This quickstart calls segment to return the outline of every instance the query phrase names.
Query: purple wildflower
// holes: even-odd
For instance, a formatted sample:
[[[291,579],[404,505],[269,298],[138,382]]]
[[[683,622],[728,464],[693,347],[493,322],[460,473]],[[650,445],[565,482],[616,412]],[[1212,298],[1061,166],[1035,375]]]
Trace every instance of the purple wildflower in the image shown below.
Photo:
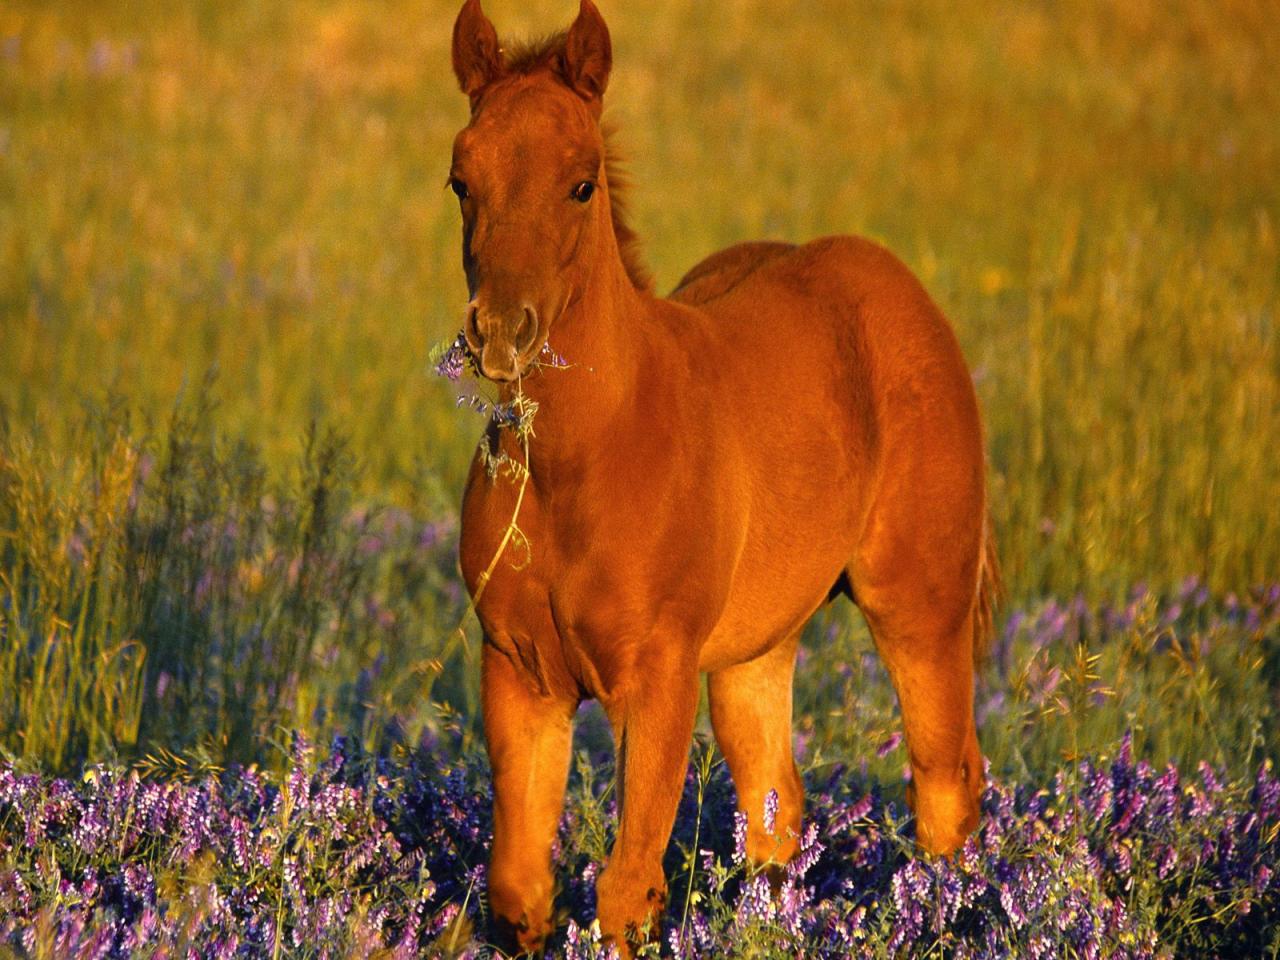
[[[733,863],[742,864],[746,858],[746,845],[748,821],[746,815],[736,810],[733,815]]]
[[[544,342],[543,346],[539,354],[539,363],[546,366],[558,369],[563,369],[568,367],[569,363],[551,347],[549,342]]]
[[[877,757],[883,759],[898,748],[903,738],[901,732],[895,732],[880,743],[876,750]]]
[[[444,377],[453,382],[458,382],[465,369],[470,356],[470,351],[463,332],[459,332],[456,338],[444,352],[436,364],[435,369],[436,374]]]

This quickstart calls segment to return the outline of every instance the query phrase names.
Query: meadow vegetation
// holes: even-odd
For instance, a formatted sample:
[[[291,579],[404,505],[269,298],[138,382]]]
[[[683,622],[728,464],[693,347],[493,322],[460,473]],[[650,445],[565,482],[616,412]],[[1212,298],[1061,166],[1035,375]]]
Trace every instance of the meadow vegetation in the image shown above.
[[[279,951],[286,935],[342,953],[362,943],[437,943],[459,916],[481,917],[485,809],[476,712],[478,641],[456,573],[457,502],[483,420],[428,368],[432,345],[457,333],[465,300],[455,199],[445,186],[451,139],[467,118],[448,63],[454,3],[355,0],[98,4],[14,2],[0,8],[0,902],[14,950],[81,950],[111,924],[117,952],[149,921],[172,951],[198,933]],[[1134,952],[1280,948],[1264,931],[1277,922],[1276,710],[1280,704],[1280,190],[1280,28],[1266,4],[834,2],[676,0],[658,5],[605,4],[617,63],[608,99],[633,178],[629,205],[662,290],[705,254],[739,240],[859,232],[885,243],[915,269],[958,329],[985,409],[995,524],[1009,595],[978,694],[982,741],[996,779],[987,844],[953,874],[915,875],[901,831],[904,755],[891,690],[856,612],[840,602],[809,625],[796,688],[796,734],[828,853],[790,914],[767,913],[733,855],[726,778],[711,753],[693,772],[678,837],[671,864],[708,940],[683,923],[670,947],[698,953],[753,929],[763,956],[847,935],[884,956],[919,917],[911,884],[933,884],[965,941],[928,940],[938,951],[1033,950],[1032,928],[1061,914],[1000,895],[1039,854],[1089,894],[1060,930],[1081,956],[1095,934]],[[612,772],[599,716],[585,707],[562,863],[578,879],[605,856]],[[184,819],[182,803],[203,804],[258,845],[257,863],[219,873],[228,852]],[[487,0],[493,21],[524,35],[569,22],[571,2]],[[114,822],[159,782],[172,809],[150,826]],[[410,835],[409,818],[457,815],[451,835]],[[46,829],[49,817],[101,818],[101,836]],[[335,830],[368,845],[355,867],[327,838]],[[311,871],[295,903],[283,894],[300,857]],[[591,898],[574,887],[565,910],[585,924]],[[218,901],[257,884],[270,904]],[[293,806],[306,781],[330,807]],[[1157,781],[1168,762],[1182,771],[1173,794]],[[1124,811],[1139,792],[1163,814]],[[317,759],[294,738],[338,745]],[[1233,829],[1248,849],[1219,847]]]

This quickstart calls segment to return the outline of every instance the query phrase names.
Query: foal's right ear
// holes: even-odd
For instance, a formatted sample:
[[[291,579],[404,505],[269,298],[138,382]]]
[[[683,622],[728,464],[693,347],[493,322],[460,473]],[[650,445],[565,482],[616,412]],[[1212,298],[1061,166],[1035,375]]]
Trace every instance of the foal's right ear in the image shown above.
[[[460,88],[471,100],[473,108],[481,91],[501,74],[502,68],[502,56],[496,31],[482,10],[480,0],[466,0],[455,21],[452,44],[452,63]]]

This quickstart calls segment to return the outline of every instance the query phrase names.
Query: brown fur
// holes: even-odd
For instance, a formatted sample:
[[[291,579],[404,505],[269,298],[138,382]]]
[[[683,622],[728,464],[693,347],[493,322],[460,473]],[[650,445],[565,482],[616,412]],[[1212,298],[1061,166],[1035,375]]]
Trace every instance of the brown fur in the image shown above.
[[[473,115],[456,140],[451,176],[462,199],[464,263],[472,298],[464,330],[479,366],[509,400],[519,393],[537,402],[536,433],[526,449],[513,431],[490,425],[471,471],[463,503],[461,565],[484,631],[482,690],[485,731],[494,778],[494,833],[487,892],[498,938],[508,949],[538,949],[553,924],[551,852],[569,765],[572,716],[583,698],[599,699],[612,725],[618,752],[620,815],[617,841],[597,884],[599,920],[604,933],[628,953],[666,901],[662,862],[683,784],[702,674],[707,675],[711,720],[748,820],[747,851],[757,861],[792,857],[801,825],[804,792],[791,751],[791,687],[798,636],[809,615],[839,592],[852,596],[866,619],[899,695],[912,769],[918,843],[929,853],[950,854],[976,825],[983,773],[973,716],[973,668],[989,630],[999,576],[987,513],[982,431],[973,385],[951,327],[910,272],[886,250],[858,237],[828,237],[802,245],[752,242],[721,251],[691,269],[668,300],[653,296],[619,203],[616,158],[599,123],[612,55],[606,26],[589,0],[567,34],[504,54],[477,0],[467,0],[454,27],[454,66]],[[494,455],[527,465],[527,482],[489,469]],[[766,834],[761,809],[770,789],[778,792],[777,830]],[[524,538],[518,558],[502,555],[514,516]],[[570,361],[566,370],[537,362],[547,344]]]

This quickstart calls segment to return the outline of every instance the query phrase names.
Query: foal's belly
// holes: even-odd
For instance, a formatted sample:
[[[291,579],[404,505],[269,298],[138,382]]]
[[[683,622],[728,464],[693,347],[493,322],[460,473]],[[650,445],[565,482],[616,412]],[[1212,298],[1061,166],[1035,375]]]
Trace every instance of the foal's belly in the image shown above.
[[[747,400],[757,410],[764,410],[748,447],[755,460],[742,500],[742,528],[746,531],[741,550],[733,563],[725,604],[699,653],[701,669],[711,671],[752,660],[795,635],[827,598],[853,557],[868,508],[872,470],[854,416],[841,409],[813,404],[814,410],[771,411],[768,392]],[[842,387],[837,384],[825,392],[838,395]]]
[[[755,659],[796,634],[825,601],[848,561],[851,552],[838,537],[833,535],[807,549],[775,541],[773,548],[745,554],[740,562],[721,617],[704,642],[699,655],[699,670],[710,672]]]
[[[712,672],[757,658],[797,632],[827,597],[824,591],[815,597],[811,594],[802,602],[765,611],[763,620],[745,607],[739,610],[729,610],[704,643],[699,656],[699,669],[703,672]]]

